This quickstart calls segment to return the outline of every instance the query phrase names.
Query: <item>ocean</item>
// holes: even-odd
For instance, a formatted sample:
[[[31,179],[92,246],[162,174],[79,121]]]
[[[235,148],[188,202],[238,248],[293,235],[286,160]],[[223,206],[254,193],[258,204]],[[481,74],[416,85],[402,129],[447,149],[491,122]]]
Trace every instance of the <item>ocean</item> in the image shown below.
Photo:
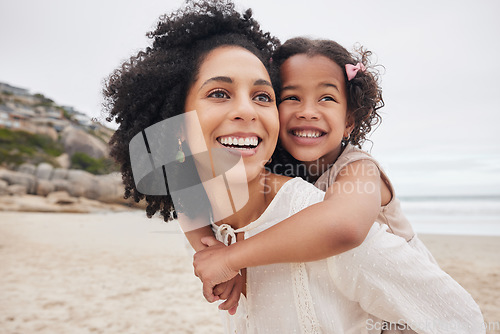
[[[420,196],[418,197],[400,197],[402,208],[404,213],[410,221],[416,233],[429,234],[464,235],[471,235],[500,236],[500,196],[438,196],[434,197],[430,196],[425,197]]]
[[[473,235],[500,235],[500,149],[495,144],[487,146],[473,146],[468,149],[455,145],[441,146],[433,145],[432,147],[395,150],[374,154],[388,175],[402,204],[403,211],[409,219],[417,233]]]

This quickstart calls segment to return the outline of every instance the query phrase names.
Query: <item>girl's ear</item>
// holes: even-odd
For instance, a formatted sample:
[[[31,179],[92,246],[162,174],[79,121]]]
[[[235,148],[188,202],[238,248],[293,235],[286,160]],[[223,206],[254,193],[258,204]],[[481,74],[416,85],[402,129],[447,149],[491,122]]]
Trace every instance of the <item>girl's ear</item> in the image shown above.
[[[346,126],[344,132],[344,137],[350,137],[350,135],[354,128],[355,124],[353,117],[349,114],[348,115],[346,121]]]

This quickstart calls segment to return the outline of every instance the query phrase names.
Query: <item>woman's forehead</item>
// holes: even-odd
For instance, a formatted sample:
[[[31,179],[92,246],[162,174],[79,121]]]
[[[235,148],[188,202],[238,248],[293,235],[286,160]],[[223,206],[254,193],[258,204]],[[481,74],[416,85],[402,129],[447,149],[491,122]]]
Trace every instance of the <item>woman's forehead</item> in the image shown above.
[[[256,79],[263,78],[269,78],[269,75],[265,67],[257,56],[246,49],[238,46],[222,46],[210,51],[204,59],[200,66],[198,78],[214,76],[242,77],[251,76]]]

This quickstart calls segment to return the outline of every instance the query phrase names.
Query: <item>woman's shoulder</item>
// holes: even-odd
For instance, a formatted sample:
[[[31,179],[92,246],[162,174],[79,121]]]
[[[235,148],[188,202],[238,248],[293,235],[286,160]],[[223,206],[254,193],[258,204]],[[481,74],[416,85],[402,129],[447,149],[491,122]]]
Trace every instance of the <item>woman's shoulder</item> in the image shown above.
[[[303,192],[308,190],[316,192],[321,191],[312,184],[299,177],[292,178],[290,177],[271,173],[268,180],[268,185],[272,194],[275,195],[279,192],[288,189],[292,189],[299,190]]]
[[[308,206],[323,200],[325,192],[317,188],[312,184],[299,177],[292,178],[284,176],[271,174],[269,181],[271,187],[273,202],[278,203],[286,202],[293,212],[297,212]]]
[[[291,177],[280,175],[272,173],[269,173],[267,178],[267,182],[266,182],[269,193],[274,197],[286,183],[292,179]]]

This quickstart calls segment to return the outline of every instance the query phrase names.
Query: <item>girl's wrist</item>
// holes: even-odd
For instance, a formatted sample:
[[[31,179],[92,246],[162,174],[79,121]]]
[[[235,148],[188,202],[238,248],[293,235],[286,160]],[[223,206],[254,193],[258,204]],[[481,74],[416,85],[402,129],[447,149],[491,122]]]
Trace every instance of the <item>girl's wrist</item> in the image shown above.
[[[244,240],[243,240],[230,245],[227,249],[227,264],[230,270],[237,272],[245,267],[244,263],[242,261],[242,257],[239,253],[240,250]]]

